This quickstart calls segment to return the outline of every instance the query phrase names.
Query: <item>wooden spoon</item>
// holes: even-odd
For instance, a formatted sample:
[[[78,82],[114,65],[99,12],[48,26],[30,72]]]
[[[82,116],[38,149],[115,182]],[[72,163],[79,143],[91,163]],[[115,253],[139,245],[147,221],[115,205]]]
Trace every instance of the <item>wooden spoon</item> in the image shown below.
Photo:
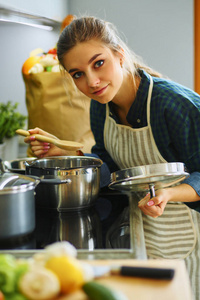
[[[31,136],[34,136],[36,140],[43,142],[51,143],[62,149],[69,150],[77,150],[81,148],[83,148],[83,144],[77,142],[61,140],[52,138],[38,134],[34,134]],[[17,128],[16,133],[23,136],[30,136],[30,133],[27,131],[22,129],[18,129]]]

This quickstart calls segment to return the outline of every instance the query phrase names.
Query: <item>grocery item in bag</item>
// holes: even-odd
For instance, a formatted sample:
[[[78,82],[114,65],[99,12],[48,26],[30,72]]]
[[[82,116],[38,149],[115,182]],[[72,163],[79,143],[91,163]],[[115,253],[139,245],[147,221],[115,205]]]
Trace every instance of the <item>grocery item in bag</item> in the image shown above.
[[[32,51],[29,58],[24,63],[22,67],[22,73],[26,91],[26,104],[28,112],[28,128],[30,129],[38,127],[54,135],[60,139],[79,142],[84,145],[83,152],[90,153],[91,149],[95,142],[90,126],[90,119],[89,112],[91,100],[76,89],[72,81],[65,79],[65,86],[62,80],[64,80],[60,72],[59,63],[57,57],[56,45],[45,53],[42,49],[38,48]],[[72,15],[68,15],[63,21],[61,25],[61,31],[76,17]],[[34,156],[29,146],[27,156]]]
[[[90,103],[91,99],[85,96],[75,88],[72,82],[65,81],[66,89],[63,84],[63,79],[60,72],[41,72],[43,73],[31,74],[23,74],[26,91],[26,103],[28,114],[28,129],[39,127],[63,140],[75,141],[84,144],[83,152],[89,153],[91,152],[91,148],[94,144],[94,138],[90,128],[90,119],[89,115]],[[28,156],[32,156],[34,154],[28,148]]]

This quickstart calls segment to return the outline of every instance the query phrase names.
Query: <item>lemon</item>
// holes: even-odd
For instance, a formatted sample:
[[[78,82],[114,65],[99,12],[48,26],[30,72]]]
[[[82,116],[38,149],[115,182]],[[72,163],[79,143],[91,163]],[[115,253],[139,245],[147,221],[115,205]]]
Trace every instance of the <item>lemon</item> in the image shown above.
[[[83,285],[84,281],[84,276],[82,267],[78,260],[72,257],[64,256],[55,256],[50,258],[49,258],[46,263],[45,267],[49,269],[56,274],[59,279],[62,293],[70,293],[78,289]]]

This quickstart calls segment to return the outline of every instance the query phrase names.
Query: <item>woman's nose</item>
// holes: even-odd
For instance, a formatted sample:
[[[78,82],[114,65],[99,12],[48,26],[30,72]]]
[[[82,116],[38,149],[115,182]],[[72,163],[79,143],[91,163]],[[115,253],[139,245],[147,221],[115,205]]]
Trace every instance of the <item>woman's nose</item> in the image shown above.
[[[100,80],[99,77],[93,74],[91,74],[87,76],[87,80],[88,86],[93,87],[95,87],[100,84]]]

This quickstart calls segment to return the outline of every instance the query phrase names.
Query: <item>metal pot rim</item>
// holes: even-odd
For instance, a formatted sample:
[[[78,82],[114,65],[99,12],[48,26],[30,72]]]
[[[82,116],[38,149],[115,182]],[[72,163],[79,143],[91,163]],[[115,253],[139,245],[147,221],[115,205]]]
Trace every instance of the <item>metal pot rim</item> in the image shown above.
[[[165,163],[146,165],[129,168],[120,170],[115,172],[111,174],[111,182],[108,187],[112,189],[117,189],[123,191],[135,191],[144,190],[149,188],[149,184],[153,184],[156,188],[167,187],[174,184],[180,182],[190,175],[186,172],[184,164],[180,162],[173,162],[171,163]]]
[[[103,163],[103,161],[101,159],[93,157],[87,156],[53,156],[44,158],[40,159],[37,159],[30,162],[25,161],[25,166],[28,167],[41,170],[70,170],[79,170],[91,168],[100,168]],[[59,167],[61,166],[48,167],[38,166],[35,164],[47,161],[49,161],[49,160],[53,161],[64,160],[78,160],[85,161],[90,160],[95,162],[97,164],[91,164],[82,166],[64,167]]]
[[[3,165],[5,169],[6,172],[7,170],[11,172],[18,173],[16,172],[24,171],[25,173],[25,163],[24,165],[23,163],[26,161],[31,161],[36,160],[36,157],[23,157],[25,158],[21,158],[10,160],[8,160],[2,161]],[[23,169],[18,167],[18,166],[21,162],[21,166],[23,164]],[[15,166],[15,167],[12,166],[16,165]]]
[[[26,176],[21,174],[13,173],[7,172],[9,173],[4,173],[0,175],[0,195],[1,193],[10,192],[15,192],[28,190],[33,189],[35,188],[38,183],[39,185],[40,180],[39,178],[32,176]],[[21,183],[20,181],[21,179]]]
[[[0,191],[0,195],[11,194],[18,194],[18,193],[30,191],[35,189],[35,184],[34,186],[31,182],[30,184],[20,186],[8,187],[4,188],[1,190]]]

